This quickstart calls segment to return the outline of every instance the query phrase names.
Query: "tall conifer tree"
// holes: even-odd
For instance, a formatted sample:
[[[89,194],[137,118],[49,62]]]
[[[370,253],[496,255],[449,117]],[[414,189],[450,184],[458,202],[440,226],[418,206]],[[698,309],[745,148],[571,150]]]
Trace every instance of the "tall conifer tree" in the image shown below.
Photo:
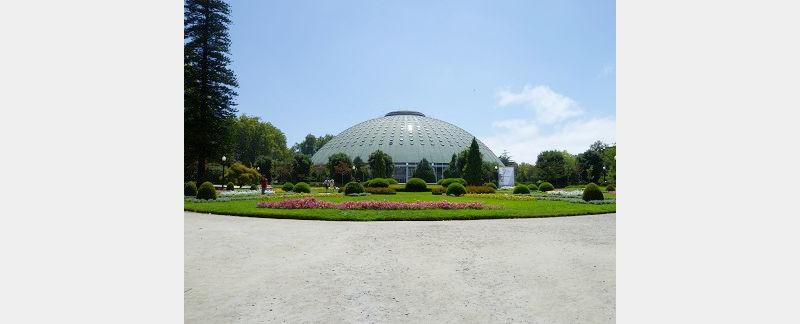
[[[466,163],[464,167],[463,173],[463,177],[469,185],[478,185],[482,184],[482,159],[478,144],[474,136],[467,154],[466,159]]]
[[[228,66],[231,62],[229,55],[230,40],[228,34],[228,30],[230,10],[228,4],[220,0],[186,0],[184,10],[184,153],[197,162],[197,182],[207,181],[206,162],[216,161],[225,151],[230,141],[230,128],[236,112],[234,98],[238,94],[233,90],[238,86],[234,73]]]

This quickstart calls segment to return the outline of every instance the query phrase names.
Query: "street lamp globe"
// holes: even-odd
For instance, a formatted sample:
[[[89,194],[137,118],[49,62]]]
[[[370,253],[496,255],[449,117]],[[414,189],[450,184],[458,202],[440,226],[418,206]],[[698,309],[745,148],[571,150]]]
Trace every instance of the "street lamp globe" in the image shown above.
[[[222,156],[221,160],[224,162],[226,161],[226,156]]]

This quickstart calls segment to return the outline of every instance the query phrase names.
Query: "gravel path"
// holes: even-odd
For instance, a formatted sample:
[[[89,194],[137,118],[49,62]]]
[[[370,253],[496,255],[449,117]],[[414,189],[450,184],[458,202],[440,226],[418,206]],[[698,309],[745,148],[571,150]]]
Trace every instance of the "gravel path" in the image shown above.
[[[186,212],[184,227],[184,310],[186,323],[275,322],[440,322],[458,322],[607,323],[615,321],[615,214],[549,218],[421,222],[336,222],[250,218],[201,214]]]

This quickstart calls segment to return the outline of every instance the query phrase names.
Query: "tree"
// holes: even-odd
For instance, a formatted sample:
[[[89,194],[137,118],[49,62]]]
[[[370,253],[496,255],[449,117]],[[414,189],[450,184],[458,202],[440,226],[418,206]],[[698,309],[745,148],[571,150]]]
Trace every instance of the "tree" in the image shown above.
[[[436,182],[436,178],[433,169],[427,159],[423,158],[418,164],[413,174],[413,177],[422,179],[426,182],[431,183]]]
[[[580,180],[586,182],[598,183],[604,172],[603,167],[604,165],[601,153],[590,148],[590,149],[578,155],[578,167]]]
[[[539,171],[540,180],[548,181],[557,187],[562,187],[566,184],[568,176],[566,172],[567,166],[563,152],[552,150],[550,151],[542,151],[537,157],[536,167]]]
[[[272,176],[272,168],[273,160],[268,157],[263,155],[259,155],[256,159],[254,166],[258,168],[259,173],[260,173],[266,177],[270,180]]]
[[[342,185],[350,180],[352,162],[348,155],[340,152],[329,156],[328,161],[328,165],[329,171],[334,180],[340,180]]]
[[[610,146],[604,151],[603,156],[603,161],[605,168],[605,180],[615,185],[616,181],[616,144]]]
[[[499,157],[499,158],[502,162],[504,166],[515,166],[516,164],[517,163],[513,161],[508,151],[504,150],[502,154]]]
[[[311,170],[311,162],[309,156],[304,154],[298,154],[296,153],[293,158],[292,163],[292,178],[294,182],[298,182],[305,181],[308,176],[310,176]]]
[[[518,182],[526,182],[535,183],[540,180],[538,168],[534,165],[527,163],[523,162],[518,164],[515,168],[515,180]]]
[[[482,158],[477,141],[474,137],[466,155],[466,163],[463,170],[463,177],[469,185],[482,185]]]
[[[261,175],[255,168],[251,168],[246,166],[240,162],[234,162],[230,167],[225,169],[225,174],[224,176],[227,181],[233,182],[238,185],[243,186],[252,184],[256,183],[261,179]]]
[[[564,159],[564,166],[565,184],[576,183],[580,181],[578,176],[577,167],[577,157],[565,150],[561,152]]]
[[[236,112],[234,99],[237,94],[234,89],[238,86],[234,73],[228,66],[231,62],[229,55],[230,40],[228,36],[228,30],[230,11],[229,6],[221,0],[186,0],[184,8],[184,152],[197,161],[196,183],[201,183],[207,180],[206,165],[209,158],[223,155],[230,142],[230,126]]]
[[[311,156],[317,152],[323,146],[329,141],[333,138],[333,135],[327,134],[321,137],[317,137],[312,134],[308,134],[302,142],[295,144],[292,148],[294,151]]]
[[[364,181],[368,178],[369,169],[368,165],[358,156],[357,157],[353,159],[353,164],[355,167],[354,177],[359,181]]]
[[[264,155],[272,158],[281,157],[286,149],[286,138],[282,131],[275,127],[270,122],[262,122],[259,117],[253,116],[248,116],[243,114],[235,121],[233,134],[234,140],[234,158],[249,165],[255,164],[256,158],[260,155]]]
[[[369,155],[368,162],[372,178],[387,178],[392,177],[394,171],[394,167],[392,159],[389,155],[378,149]]]
[[[448,166],[448,168],[443,171],[443,177],[446,178],[456,178],[460,177],[460,170],[458,166],[457,155],[454,153]]]

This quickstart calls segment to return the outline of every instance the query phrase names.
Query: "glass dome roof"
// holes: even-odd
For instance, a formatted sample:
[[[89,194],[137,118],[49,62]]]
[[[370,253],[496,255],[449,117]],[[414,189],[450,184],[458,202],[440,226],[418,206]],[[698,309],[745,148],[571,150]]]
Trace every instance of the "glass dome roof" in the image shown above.
[[[341,152],[345,153],[352,159],[358,156],[366,162],[370,154],[376,150],[380,150],[390,155],[394,163],[415,163],[425,158],[432,163],[449,163],[453,154],[457,154],[468,148],[471,142],[473,135],[454,125],[440,120],[428,117],[421,113],[413,111],[394,111],[383,116],[354,125],[336,136],[327,143],[317,152],[312,156],[312,164],[326,164],[329,156]],[[479,147],[484,161],[495,162],[502,165],[501,161],[488,147],[478,140]]]

